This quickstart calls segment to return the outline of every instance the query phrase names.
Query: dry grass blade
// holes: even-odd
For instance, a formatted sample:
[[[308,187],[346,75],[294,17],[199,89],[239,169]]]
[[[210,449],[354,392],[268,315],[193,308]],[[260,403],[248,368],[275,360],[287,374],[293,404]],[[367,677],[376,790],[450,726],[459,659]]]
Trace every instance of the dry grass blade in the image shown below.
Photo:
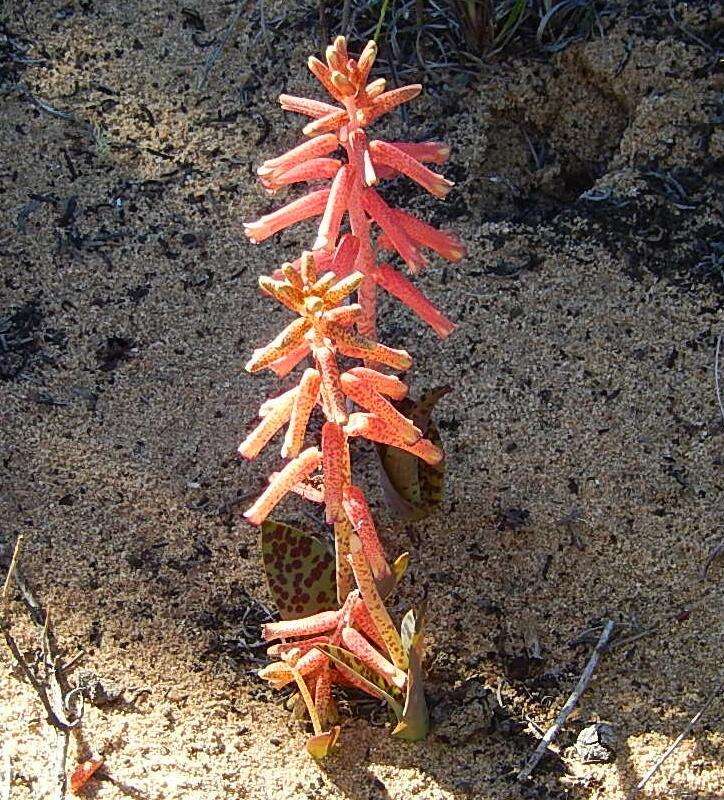
[[[694,716],[690,720],[682,731],[672,743],[660,756],[628,796],[628,800],[632,800],[646,785],[681,743],[689,734],[715,700],[721,691],[724,684],[724,680],[720,678],[712,691],[707,697],[702,705]]]
[[[17,566],[17,563],[23,539],[23,535],[19,535],[16,541],[11,560],[4,582],[2,594],[2,600],[3,608],[6,604],[10,581],[12,580]]]

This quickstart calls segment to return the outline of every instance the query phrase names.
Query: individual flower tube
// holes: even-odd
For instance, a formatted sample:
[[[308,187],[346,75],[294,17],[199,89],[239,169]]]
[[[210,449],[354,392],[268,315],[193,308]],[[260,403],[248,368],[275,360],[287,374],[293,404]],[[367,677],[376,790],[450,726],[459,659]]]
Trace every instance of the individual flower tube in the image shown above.
[[[255,458],[272,437],[279,431],[281,427],[289,421],[298,392],[297,387],[283,396],[262,418],[260,422],[239,446],[238,451],[241,456],[248,459]]]
[[[335,273],[339,279],[346,277],[354,271],[357,255],[359,251],[359,240],[354,236],[350,234],[344,234],[341,238],[334,252],[330,265],[330,267]]]
[[[294,675],[290,667],[294,666],[301,676],[310,675],[322,667],[327,663],[327,658],[320,650],[312,649],[296,660],[288,657],[278,662],[273,662],[258,672],[261,678],[268,681],[275,689],[280,689],[294,681]]]
[[[310,323],[306,318],[302,317],[291,322],[274,340],[264,347],[255,350],[251,358],[244,368],[249,372],[254,373],[266,367],[284,357],[291,354],[301,343],[306,333],[310,328]]]
[[[277,475],[257,500],[248,510],[244,512],[244,516],[253,524],[260,525],[273,509],[292,488],[306,478],[321,464],[322,456],[318,448],[310,447],[286,465]]]
[[[408,370],[413,363],[407,351],[390,348],[384,345],[353,333],[335,325],[329,325],[329,332],[334,341],[336,346],[341,353],[350,357],[362,359],[383,364],[397,370]]]
[[[330,642],[330,637],[326,635],[312,636],[311,638],[294,641],[277,643],[269,646],[266,651],[267,655],[272,658],[280,658],[288,653],[294,654],[303,655],[320,644],[325,644]]]
[[[260,176],[260,180],[265,188],[273,192],[285,186],[303,182],[313,182],[334,177],[342,166],[342,162],[337,159],[325,158],[315,158],[293,167],[285,171],[275,171],[267,176]]]
[[[304,296],[300,289],[286,282],[277,280],[266,276],[259,276],[259,285],[263,291],[274,298],[295,313],[302,314],[305,308],[304,301]]]
[[[446,162],[450,154],[450,148],[444,143],[435,141],[415,143],[394,141],[389,144],[402,151],[420,162],[442,164]]]
[[[356,303],[351,305],[342,306],[332,309],[326,313],[326,320],[331,323],[345,328],[349,328],[354,325],[360,322],[362,315],[362,309],[360,305]]]
[[[366,108],[358,110],[357,119],[359,123],[366,126],[370,124],[383,115],[418,96],[422,90],[420,83],[402,87],[385,92],[374,98],[372,104]]]
[[[369,215],[382,229],[406,263],[412,272],[416,272],[428,262],[426,260],[406,234],[396,223],[390,208],[374,189],[366,189],[362,194],[362,204],[365,210]]]
[[[358,405],[382,419],[407,445],[412,445],[421,438],[422,432],[414,423],[397,410],[393,405],[374,389],[363,377],[349,373],[344,373],[340,379],[342,389],[346,395]]]
[[[272,641],[276,639],[290,639],[317,635],[335,629],[338,623],[340,615],[340,611],[324,611],[305,618],[294,620],[285,620],[277,622],[266,623],[262,625],[262,636],[265,641]]]
[[[431,465],[439,464],[443,457],[442,451],[428,439],[422,438],[412,445],[406,443],[404,439],[393,429],[388,426],[385,421],[373,414],[355,412],[349,416],[349,420],[344,429],[349,436],[360,436],[382,444],[386,444],[411,453]]]
[[[336,523],[343,520],[342,502],[345,474],[344,462],[348,459],[346,436],[341,425],[333,422],[326,422],[322,429],[322,445],[325,498],[325,514],[327,523]]]
[[[281,94],[279,98],[280,104],[283,110],[302,114],[312,118],[318,119],[338,110],[336,107],[324,102],[310,99],[297,97],[285,94]]]
[[[465,255],[465,248],[455,234],[437,229],[405,211],[398,209],[393,209],[393,218],[416,245],[430,249],[448,261],[457,262]]]
[[[432,194],[443,199],[452,188],[454,184],[443,176],[430,170],[408,153],[392,144],[379,140],[374,140],[369,145],[372,158],[374,164],[381,164],[391,168],[415,181]]]
[[[399,299],[412,311],[425,322],[442,338],[447,337],[456,327],[418,288],[401,273],[385,263],[381,263],[375,269],[373,275],[375,281],[389,293]]]
[[[316,369],[308,368],[303,374],[293,399],[290,411],[289,422],[281,455],[285,458],[292,458],[297,456],[300,452],[311,413],[317,401],[321,383],[321,375]]]
[[[338,238],[342,217],[346,210],[353,177],[353,172],[349,166],[343,166],[336,174],[332,183],[316,239],[313,245],[313,250],[333,250]]]
[[[347,374],[357,377],[363,380],[368,385],[380,394],[388,396],[394,400],[399,401],[406,397],[408,390],[407,385],[394,375],[389,375],[367,367],[355,367],[348,370]]]
[[[322,728],[326,727],[328,723],[332,722],[335,716],[334,703],[332,696],[332,671],[328,661],[319,670],[315,685],[314,704],[318,714]]]
[[[345,110],[341,109],[330,113],[305,125],[302,131],[306,136],[313,137],[321,134],[339,130],[347,121],[347,114]]]
[[[281,378],[287,375],[305,358],[311,353],[309,343],[305,342],[286,354],[279,357],[274,361],[268,365],[268,369],[274,372],[276,376]]]
[[[285,170],[315,158],[328,155],[336,150],[339,146],[338,138],[333,134],[328,134],[303,143],[282,155],[275,158],[266,160],[256,172],[261,175],[266,176],[277,170]]]
[[[245,232],[249,239],[255,243],[260,243],[274,234],[294,224],[318,215],[324,211],[331,189],[321,189],[312,192],[262,217],[257,221],[249,223],[244,223]]]
[[[375,525],[363,492],[357,486],[349,485],[344,488],[342,500],[344,511],[362,545],[365,557],[369,563],[376,581],[381,585],[389,587],[392,581],[391,572],[378,537]]]
[[[335,567],[337,594],[338,603],[342,605],[354,587],[354,578],[348,557],[351,537],[353,529],[351,524],[345,515],[342,520],[334,523]],[[352,612],[354,615],[354,606]]]
[[[401,689],[405,686],[407,677],[405,673],[389,661],[382,655],[361,635],[353,628],[347,627],[342,630],[342,643],[366,665],[382,676],[392,684]]]
[[[368,609],[361,597],[355,603],[352,608],[351,619],[352,625],[361,632],[383,653],[388,654],[387,646],[378,631]]]
[[[333,286],[328,289],[323,298],[323,301],[325,309],[331,309],[337,307],[341,301],[346,298],[359,287],[364,277],[360,272],[354,272],[344,277]]]
[[[346,424],[348,417],[346,406],[345,397],[340,384],[340,375],[334,351],[327,345],[313,347],[314,357],[321,375],[323,397],[326,408],[326,414],[328,419],[339,424]]]

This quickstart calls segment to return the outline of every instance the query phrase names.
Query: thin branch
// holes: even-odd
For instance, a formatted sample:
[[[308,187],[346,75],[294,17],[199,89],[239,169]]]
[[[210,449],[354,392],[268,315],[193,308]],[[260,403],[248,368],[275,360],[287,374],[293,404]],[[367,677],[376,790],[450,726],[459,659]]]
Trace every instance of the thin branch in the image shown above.
[[[716,394],[720,410],[724,421],[724,403],[722,399],[721,389],[719,375],[719,368],[722,337],[724,334],[720,334],[717,340],[715,355],[715,365],[714,369]]]
[[[5,578],[2,594],[2,603],[4,607],[7,602],[7,598],[10,582],[15,572],[18,558],[23,538],[22,534],[17,537],[9,568]]]
[[[53,800],[65,800],[67,793],[67,770],[66,766],[70,736],[70,729],[65,730],[56,730],[57,739],[54,768],[56,779],[55,792],[53,796]]]
[[[67,120],[74,120],[75,118],[72,113],[60,110],[34,96],[28,87],[22,83],[18,83],[7,88],[12,89],[16,89],[32,104],[39,109],[53,116]]]
[[[57,646],[50,622],[50,615],[42,607],[26,584],[20,572],[18,561],[22,537],[18,537],[3,588],[0,606],[0,630],[7,645],[20,670],[31,685],[45,710],[48,722],[56,729],[57,744],[53,769],[56,778],[54,791],[52,796],[53,800],[64,800],[67,793],[67,781],[66,764],[71,730],[80,724],[83,714],[82,700],[75,711],[70,701],[80,689],[69,690],[57,652]],[[13,578],[19,588],[26,606],[35,623],[40,629],[42,661],[42,672],[39,665],[37,672],[27,661],[11,632],[11,627],[6,615],[9,583]],[[6,791],[0,782],[0,800],[5,800],[9,795],[9,785]],[[0,775],[4,783],[10,779]],[[6,772],[10,770],[9,761]]]
[[[214,65],[223,52],[243,13],[249,5],[248,1],[239,0],[236,9],[231,18],[224,34],[220,42],[212,51],[204,64],[204,68],[197,84],[197,91],[202,89]]]
[[[607,646],[615,625],[614,621],[609,620],[606,624],[600,637],[576,686],[551,726],[546,732],[536,749],[518,775],[518,780],[523,781],[528,779],[543,757],[546,751],[558,733],[577,704],[581,696],[588,686],[601,657]]]
[[[632,799],[640,792],[668,758],[688,735],[714,701],[721,690],[724,683],[724,681],[721,677],[712,691],[707,697],[702,705],[675,740],[662,754],[628,796],[628,800]]]
[[[265,0],[260,0],[259,4],[260,26],[265,47],[270,58],[273,58],[274,53],[269,36],[266,23],[265,4]]]
[[[45,688],[36,677],[33,671],[25,659],[17,644],[11,634],[4,619],[0,619],[0,626],[7,645],[16,661],[38,696],[45,709],[49,722],[58,729],[64,729],[65,723],[58,718],[50,702]]]
[[[347,35],[350,21],[351,9],[351,0],[344,0],[342,16],[342,22],[341,26],[342,34],[346,36]]]

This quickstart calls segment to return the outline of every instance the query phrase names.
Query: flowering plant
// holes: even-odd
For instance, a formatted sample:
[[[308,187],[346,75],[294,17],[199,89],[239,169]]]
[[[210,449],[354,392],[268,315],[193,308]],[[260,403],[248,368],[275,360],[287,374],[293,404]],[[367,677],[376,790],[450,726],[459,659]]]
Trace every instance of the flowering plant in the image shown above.
[[[379,117],[420,94],[419,84],[386,91],[384,78],[368,82],[377,47],[370,41],[358,59],[350,58],[344,37],[338,37],[326,52],[326,64],[310,57],[309,68],[340,106],[288,95],[279,98],[283,108],[312,118],[303,131],[310,139],[283,155],[265,162],[258,171],[263,184],[271,193],[293,183],[332,179],[329,188],[317,189],[244,227],[248,237],[258,243],[295,222],[321,215],[313,247],[269,277],[259,278],[261,288],[297,316],[269,344],[254,351],[245,369],[253,373],[267,368],[284,377],[306,358],[312,359],[293,388],[261,404],[259,422],[238,448],[242,457],[253,458],[286,425],[281,454],[286,463],[244,515],[251,523],[262,526],[262,544],[268,583],[284,619],[263,626],[273,662],[259,672],[274,688],[296,683],[298,702],[307,708],[315,732],[307,747],[316,758],[325,755],[338,739],[332,686],[353,686],[387,702],[398,719],[394,734],[413,740],[426,734],[427,715],[422,687],[423,615],[409,611],[398,630],[384,603],[408,565],[406,553],[389,565],[363,491],[353,481],[349,444],[353,437],[367,439],[433,467],[443,461],[442,449],[396,406],[407,397],[407,385],[389,371],[405,371],[413,364],[408,352],[377,342],[375,299],[377,285],[399,298],[443,337],[455,327],[405,276],[377,257],[380,250],[395,250],[414,273],[427,263],[421,249],[426,247],[455,262],[465,252],[457,238],[387,204],[374,187],[384,178],[406,175],[440,198],[445,196],[453,184],[423,164],[444,162],[449,149],[438,142],[414,144],[368,141],[364,129]],[[326,522],[334,529],[334,559],[315,539],[267,517],[289,491],[324,505]],[[324,417],[319,446],[304,447],[309,419],[318,405]],[[346,152],[346,162],[330,156],[340,148]],[[341,358],[364,362],[355,366],[340,366]],[[372,222],[381,230],[374,243],[372,237]],[[351,232],[341,234],[346,213]],[[347,300],[356,291],[357,303]]]

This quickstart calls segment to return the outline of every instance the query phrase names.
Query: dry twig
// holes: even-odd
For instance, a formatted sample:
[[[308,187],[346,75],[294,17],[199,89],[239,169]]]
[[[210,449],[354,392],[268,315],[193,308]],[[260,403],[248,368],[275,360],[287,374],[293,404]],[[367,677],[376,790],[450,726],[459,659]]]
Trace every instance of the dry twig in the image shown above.
[[[20,573],[18,563],[22,537],[18,537],[4,584],[0,607],[0,628],[4,639],[18,667],[34,690],[45,710],[48,721],[57,732],[57,747],[54,768],[56,783],[53,796],[54,800],[63,800],[66,796],[67,785],[66,762],[71,731],[79,725],[83,711],[82,702],[73,710],[73,700],[82,700],[77,689],[70,689],[67,685],[50,623],[50,614],[44,611]],[[17,584],[24,602],[40,633],[42,659],[38,668],[34,668],[26,659],[12,634],[7,615],[7,603],[10,580]]]
[[[691,719],[679,735],[674,741],[661,755],[628,796],[628,800],[632,800],[645,786],[661,767],[668,758],[688,735],[714,701],[724,685],[724,680],[720,677],[716,685],[697,712]]]
[[[15,572],[20,550],[22,544],[23,536],[19,535],[16,541],[7,574],[3,585],[2,598],[3,611],[7,601],[7,596],[10,582]]]
[[[201,90],[206,82],[211,70],[225,48],[232,34],[235,30],[244,11],[248,10],[249,2],[239,0],[236,8],[228,24],[220,42],[211,52],[204,65],[202,73],[197,84],[197,90]]]
[[[577,704],[581,696],[588,686],[601,657],[607,646],[615,625],[614,621],[609,620],[606,624],[600,637],[576,686],[551,726],[546,732],[536,749],[519,773],[518,780],[523,781],[528,779],[544,755],[546,751],[558,733]]]
[[[715,355],[715,362],[714,369],[716,394],[723,421],[724,419],[724,403],[722,398],[719,375],[720,352],[721,350],[722,337],[724,334],[720,334],[717,340]]]

